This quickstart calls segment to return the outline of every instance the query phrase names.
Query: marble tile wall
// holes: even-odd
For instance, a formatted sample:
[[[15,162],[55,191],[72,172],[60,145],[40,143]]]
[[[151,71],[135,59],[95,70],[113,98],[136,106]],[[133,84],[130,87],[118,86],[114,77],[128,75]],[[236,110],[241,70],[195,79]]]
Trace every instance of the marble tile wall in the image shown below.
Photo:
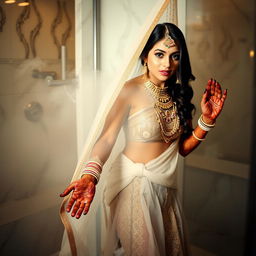
[[[245,2],[237,0],[223,1],[208,1],[194,0],[187,2],[187,39],[192,65],[193,72],[197,79],[192,84],[194,91],[194,102],[197,107],[196,117],[200,115],[200,108],[199,104],[206,82],[212,77],[219,81],[223,87],[228,89],[229,93],[229,98],[227,99],[223,113],[220,117],[216,129],[207,138],[208,143],[197,149],[202,154],[210,155],[232,161],[247,163],[250,161],[250,145],[252,121],[251,115],[253,99],[252,94],[253,59],[249,55],[250,51],[253,50],[253,37],[254,33],[253,12],[253,0]]]
[[[157,0],[140,1],[130,0],[118,1],[120,0],[111,0],[111,5],[106,1],[101,1],[101,44],[100,48],[101,56],[100,54],[101,69],[113,75],[116,70],[120,69],[119,65],[121,65],[126,52],[130,49],[128,49],[133,43],[133,41],[136,37],[140,27],[144,22],[146,16],[154,6],[157,2]]]

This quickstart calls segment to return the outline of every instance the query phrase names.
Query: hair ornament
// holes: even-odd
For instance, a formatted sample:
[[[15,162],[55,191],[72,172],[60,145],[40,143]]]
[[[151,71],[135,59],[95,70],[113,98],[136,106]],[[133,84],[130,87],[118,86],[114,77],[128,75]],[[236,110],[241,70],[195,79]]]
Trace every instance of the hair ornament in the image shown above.
[[[174,46],[176,45],[174,40],[170,35],[167,27],[165,24],[165,31],[166,29],[165,34],[165,39],[164,43],[165,47],[169,48]]]

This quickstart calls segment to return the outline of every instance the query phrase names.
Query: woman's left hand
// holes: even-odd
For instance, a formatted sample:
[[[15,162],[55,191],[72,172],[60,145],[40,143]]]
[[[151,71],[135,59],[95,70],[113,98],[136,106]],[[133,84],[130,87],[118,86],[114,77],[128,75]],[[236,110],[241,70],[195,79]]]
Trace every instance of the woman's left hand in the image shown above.
[[[221,86],[220,85],[216,80],[210,79],[207,84],[205,91],[203,95],[201,103],[201,107],[203,118],[206,123],[214,123],[216,119],[221,112],[223,108],[225,100],[227,96],[227,89],[226,89],[222,92]]]

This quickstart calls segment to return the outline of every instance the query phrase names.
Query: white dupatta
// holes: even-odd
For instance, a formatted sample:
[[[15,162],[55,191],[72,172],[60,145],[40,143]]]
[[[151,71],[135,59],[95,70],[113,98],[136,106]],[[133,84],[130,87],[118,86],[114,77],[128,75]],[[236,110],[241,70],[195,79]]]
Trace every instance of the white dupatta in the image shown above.
[[[89,157],[92,149],[102,129],[106,117],[126,81],[135,74],[139,63],[139,57],[151,33],[156,25],[160,22],[168,22],[177,23],[177,15],[176,0],[158,0],[155,6],[145,20],[145,22],[133,44],[126,56],[121,69],[117,74],[102,102],[99,108],[86,141],[83,151],[78,162],[73,176],[72,181],[79,179],[83,168]],[[70,255],[75,256],[79,255],[94,256],[102,255],[101,250],[105,235],[103,214],[101,206],[101,200],[104,183],[104,177],[110,165],[113,158],[115,158],[123,143],[122,135],[120,135],[110,157],[104,166],[101,179],[96,188],[96,193],[88,214],[79,219],[73,218],[65,212],[65,206],[70,197],[68,195],[63,201],[60,210],[60,216],[65,228],[60,255],[65,256]]]

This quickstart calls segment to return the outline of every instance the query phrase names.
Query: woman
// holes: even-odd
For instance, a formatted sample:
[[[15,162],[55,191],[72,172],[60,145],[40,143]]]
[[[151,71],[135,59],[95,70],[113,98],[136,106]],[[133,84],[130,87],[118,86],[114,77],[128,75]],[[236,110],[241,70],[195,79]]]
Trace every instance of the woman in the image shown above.
[[[223,93],[219,83],[212,79],[208,81],[201,103],[202,114],[195,129],[192,128],[192,112],[194,107],[191,101],[193,93],[188,80],[194,80],[191,70],[189,58],[183,33],[173,24],[167,22],[156,26],[142,52],[140,57],[145,69],[145,73],[126,82],[108,115],[102,132],[92,150],[91,157],[84,170],[80,179],[71,183],[61,195],[66,197],[72,190],[72,195],[66,209],[73,217],[80,218],[81,214],[88,212],[94,196],[96,186],[103,166],[110,154],[120,130],[123,126],[126,138],[126,143],[123,151],[114,162],[107,178],[104,196],[106,203],[110,206],[111,216],[108,222],[108,228],[104,252],[107,255],[189,255],[182,218],[176,195],[176,170],[178,155],[186,156],[204,140],[207,133],[214,127],[216,120],[220,113],[227,95],[227,89]]]

